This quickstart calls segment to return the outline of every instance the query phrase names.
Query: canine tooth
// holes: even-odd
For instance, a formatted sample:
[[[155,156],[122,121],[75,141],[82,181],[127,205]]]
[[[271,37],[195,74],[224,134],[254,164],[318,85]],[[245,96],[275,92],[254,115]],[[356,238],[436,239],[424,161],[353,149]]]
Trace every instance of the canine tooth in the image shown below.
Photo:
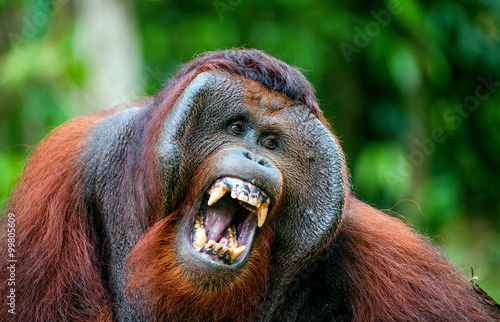
[[[215,243],[213,247],[213,251],[216,253],[220,252],[219,251],[222,247],[222,245],[218,243]]]
[[[231,255],[231,261],[233,262],[243,253],[246,248],[246,246],[242,246],[233,250],[233,253]]]
[[[210,193],[211,194],[209,199],[208,201],[208,205],[210,206],[217,202],[219,199],[225,195],[227,191],[228,191],[226,186],[224,185],[218,185],[214,187]]]
[[[209,240],[207,244],[205,245],[206,249],[210,249],[217,243],[213,240]]]
[[[205,229],[203,228],[199,229],[196,229],[195,235],[195,239],[194,246],[198,247],[202,247],[206,243],[207,239]]]
[[[222,255],[226,254],[226,252],[230,249],[226,246],[222,246],[222,249],[219,254]]]
[[[261,205],[261,209],[260,207],[257,212],[258,220],[258,227],[262,227],[265,222],[267,216],[268,210],[268,204],[265,204]]]

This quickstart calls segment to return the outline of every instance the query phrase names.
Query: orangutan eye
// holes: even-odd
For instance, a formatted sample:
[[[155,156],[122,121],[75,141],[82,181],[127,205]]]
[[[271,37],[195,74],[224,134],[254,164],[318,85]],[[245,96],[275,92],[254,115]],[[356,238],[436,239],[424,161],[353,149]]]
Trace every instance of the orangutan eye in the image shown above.
[[[275,148],[277,143],[277,139],[275,135],[270,135],[268,136],[267,136],[263,142],[263,143],[266,147],[270,149],[274,149]]]
[[[230,127],[233,133],[237,134],[241,134],[242,133],[244,128],[243,123],[242,121],[237,121],[233,123],[232,123]]]

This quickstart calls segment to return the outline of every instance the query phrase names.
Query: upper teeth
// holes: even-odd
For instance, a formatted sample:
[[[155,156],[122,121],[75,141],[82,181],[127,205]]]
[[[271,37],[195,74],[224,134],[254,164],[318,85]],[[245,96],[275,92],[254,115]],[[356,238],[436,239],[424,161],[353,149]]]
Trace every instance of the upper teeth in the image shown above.
[[[254,213],[258,216],[258,227],[262,227],[266,220],[268,209],[270,204],[270,200],[260,189],[253,185],[240,179],[232,178],[226,178],[222,179],[218,179],[208,191],[210,197],[207,204],[210,206],[214,204],[227,193],[230,188],[231,190],[231,198],[240,200],[244,204],[250,205],[252,207],[244,207]]]

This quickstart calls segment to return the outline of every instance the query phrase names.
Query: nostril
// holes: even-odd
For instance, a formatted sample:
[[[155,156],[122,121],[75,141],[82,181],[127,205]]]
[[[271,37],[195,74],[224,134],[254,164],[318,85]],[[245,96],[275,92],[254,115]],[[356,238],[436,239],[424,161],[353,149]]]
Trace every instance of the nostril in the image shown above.
[[[272,164],[264,157],[256,157],[249,151],[245,149],[241,151],[242,155],[247,159],[251,161],[255,162],[260,165],[267,168],[272,167]]]
[[[265,167],[269,167],[271,166],[270,162],[267,159],[263,158],[259,158],[255,161],[260,165],[261,165]]]
[[[255,160],[253,155],[252,153],[248,151],[244,151],[243,154],[246,158],[252,161],[254,161]]]

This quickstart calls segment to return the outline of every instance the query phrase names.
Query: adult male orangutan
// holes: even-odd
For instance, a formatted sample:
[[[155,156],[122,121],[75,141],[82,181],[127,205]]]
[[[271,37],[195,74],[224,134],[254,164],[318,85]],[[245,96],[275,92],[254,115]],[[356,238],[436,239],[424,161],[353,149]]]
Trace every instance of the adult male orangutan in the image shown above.
[[[350,191],[349,176],[341,146],[319,108],[311,86],[298,70],[257,50],[234,49],[205,54],[184,66],[153,100],[141,107],[114,110],[76,119],[56,129],[36,149],[11,196],[5,217],[1,242],[2,258],[13,260],[2,264],[0,293],[3,297],[0,313],[3,319],[26,321],[72,321],[111,320],[128,321],[213,320],[388,321],[393,320],[432,321],[493,320],[498,318],[493,302],[483,299],[449,261],[427,241],[401,222],[357,200]]]

